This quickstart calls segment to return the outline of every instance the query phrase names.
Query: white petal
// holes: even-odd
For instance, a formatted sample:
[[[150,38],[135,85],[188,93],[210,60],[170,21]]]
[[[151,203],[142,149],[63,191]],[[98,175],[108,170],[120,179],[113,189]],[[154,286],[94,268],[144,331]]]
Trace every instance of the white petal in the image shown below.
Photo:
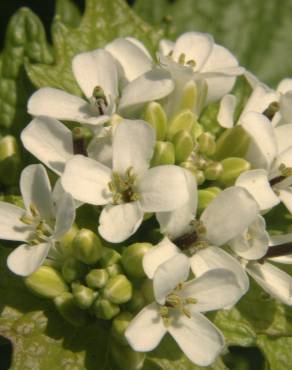
[[[73,198],[83,202],[95,205],[103,205],[108,203],[111,198],[111,195],[108,188],[108,184],[111,180],[111,170],[107,167],[89,158],[79,155],[77,155],[67,162],[64,173],[61,178],[62,185],[66,192],[70,193],[73,197]]]
[[[273,172],[275,175],[279,174],[279,172],[278,170],[280,165],[284,164],[287,167],[292,167],[292,146],[290,147],[279,154],[275,161],[273,165]]]
[[[128,37],[124,38],[128,41],[130,41],[135,46],[143,52],[148,58],[148,59],[152,61],[152,58],[149,52],[142,42],[141,42],[137,39],[133,37]]]
[[[241,120],[245,115],[246,114],[250,112],[254,112],[263,113],[268,107],[271,103],[279,100],[280,96],[274,91],[270,89],[265,85],[261,83],[257,84],[245,105],[245,106],[240,116],[239,120]]]
[[[265,219],[261,216],[259,214],[255,221],[248,227],[247,232],[249,234],[244,233],[233,239],[228,243],[235,253],[244,258],[248,260],[257,260],[263,257],[267,253],[269,242],[269,236],[266,230],[266,226]]]
[[[164,212],[171,211],[184,205],[189,198],[188,187],[184,171],[181,167],[171,165],[155,166],[147,171],[139,184],[139,192],[141,197],[140,202],[144,212]]]
[[[0,201],[0,238],[2,239],[18,241],[25,241],[29,236],[31,232],[31,228],[27,227],[24,223],[19,220],[25,213],[24,209],[18,207],[12,204]]]
[[[11,252],[8,257],[7,262],[8,268],[13,272],[18,275],[23,276],[27,276],[31,274],[35,271],[40,267],[47,256],[51,246],[48,242],[36,245],[30,246],[26,244],[21,245]]]
[[[253,277],[260,286],[273,297],[290,306],[292,305],[292,278],[290,275],[271,264],[266,262],[263,264],[255,263],[251,263],[247,266],[247,270],[249,274]]]
[[[291,106],[292,102],[292,91],[288,91],[283,95],[281,96],[280,101],[280,111],[282,118],[280,124],[287,124],[292,123],[292,110]]]
[[[134,175],[142,175],[148,169],[150,161],[152,157],[155,143],[156,141],[154,129],[147,123],[141,120],[123,120],[116,128],[113,138],[113,170],[123,175],[124,175],[129,168],[133,168]]]
[[[277,87],[277,92],[284,94],[289,91],[292,91],[292,79],[290,78],[286,78],[282,80],[281,80]]]
[[[62,173],[64,169],[66,161],[70,159],[73,155],[73,144],[71,131],[64,125],[55,119],[47,117],[38,117],[31,121],[29,125],[22,131],[21,136],[22,143],[27,150],[51,169],[58,174]]]
[[[107,135],[107,136],[98,137],[94,137],[90,142],[87,148],[88,156],[93,159],[94,159],[99,162],[110,168],[112,167],[113,157],[112,143],[112,139],[111,135]]]
[[[292,189],[290,188],[286,188],[288,189],[277,189],[278,195],[279,193],[279,198],[291,214],[292,212]]]
[[[234,115],[236,104],[236,97],[233,95],[225,95],[221,100],[218,114],[217,118],[218,122],[221,126],[225,128],[229,128],[233,127],[234,123]]]
[[[176,286],[180,283],[182,283],[188,278],[190,267],[190,262],[188,257],[181,253],[179,253],[159,266],[155,272],[153,280],[153,285],[154,295],[157,302],[162,305],[165,303],[166,296],[173,291]]]
[[[159,307],[156,303],[152,303],[144,308],[131,322],[125,332],[125,336],[128,342],[133,349],[138,352],[146,352],[151,351],[158,346],[159,343],[167,331],[159,314]]]
[[[75,56],[72,62],[72,70],[77,81],[87,98],[91,98],[94,88],[99,85],[104,91],[107,97],[111,96],[114,100],[118,95],[118,74],[115,62],[110,53],[102,49],[97,49],[97,50],[79,54]]]
[[[153,278],[155,272],[160,265],[173,257],[181,252],[166,236],[162,241],[148,251],[143,258],[143,268],[145,272],[149,279]]]
[[[214,44],[211,53],[208,58],[202,69],[202,72],[213,71],[231,68],[232,67],[236,67],[238,66],[238,62],[235,56],[228,50],[222,46],[220,45]]]
[[[220,268],[208,271],[199,277],[185,283],[182,291],[181,296],[185,298],[191,297],[196,299],[198,303],[188,305],[187,308],[192,312],[204,312],[221,309],[235,305],[242,296],[242,291],[238,284],[235,274],[227,269]]]
[[[187,32],[183,34],[176,40],[172,55],[175,60],[178,60],[181,54],[185,54],[185,58],[186,62],[190,60],[194,60],[196,64],[195,66],[195,70],[200,70],[206,62],[210,55],[212,51],[214,44],[213,37],[212,39],[211,35],[197,32]]]
[[[130,112],[137,108],[138,109],[144,104],[151,101],[161,99],[168,95],[172,92],[174,88],[174,84],[169,74],[166,70],[162,69],[155,68],[138,77],[127,85],[122,92],[121,101],[120,99],[119,107],[120,111],[125,113]]]
[[[178,318],[168,329],[169,332],[175,340],[181,349],[191,362],[200,366],[207,366],[212,364],[223,349],[225,344],[223,335],[220,332],[213,324],[202,315],[196,312],[191,318],[181,315]]]
[[[49,221],[54,215],[54,208],[51,190],[50,182],[46,171],[44,167],[40,164],[37,165],[29,165],[22,171],[20,179],[20,188],[24,203],[27,210],[29,210],[31,205],[34,205],[40,214],[41,217]]]
[[[119,38],[106,45],[105,49],[118,61],[122,69],[123,74],[127,81],[131,81],[135,79],[147,71],[151,69],[152,65],[152,60],[148,52],[145,52],[143,45],[137,46],[138,41],[136,39],[134,43],[132,38],[128,39],[124,38]]]
[[[241,288],[242,294],[244,294],[248,291],[249,287],[249,281],[247,276],[243,268],[239,262],[229,254],[220,248],[216,247],[209,247],[199,251],[191,257],[191,267],[193,272],[196,276],[200,276],[207,271],[214,269],[223,268],[232,271],[235,275],[238,283]]]
[[[193,174],[189,170],[184,170],[187,182],[188,190],[189,194],[189,198],[186,204],[171,212],[161,212],[156,214],[157,219],[159,223],[161,233],[167,235],[172,239],[174,239],[190,231],[190,221],[194,219],[196,214],[198,196],[197,195],[197,187],[196,180]]]
[[[169,40],[165,39],[161,39],[159,43],[159,52],[166,56],[170,54],[168,53],[171,53],[174,47],[175,43]]]
[[[260,210],[268,210],[276,205],[280,202],[278,198],[272,189],[268,179],[268,174],[266,170],[262,169],[255,170],[250,170],[242,173],[237,179],[235,185],[245,188],[255,199],[259,206]]]
[[[221,192],[208,206],[202,213],[201,220],[207,229],[206,238],[212,244],[220,246],[242,233],[256,218],[258,211],[258,205],[252,197],[245,189],[238,187],[230,187]]]
[[[292,233],[288,233],[288,234],[275,235],[270,237],[270,246],[275,246],[280,245],[286,243],[291,243],[292,241]],[[288,254],[288,255],[270,258],[268,259],[278,263],[288,264],[292,264],[292,254]]]
[[[106,240],[113,243],[118,243],[123,241],[127,239],[134,234],[141,224],[143,220],[143,212],[142,212],[138,202],[133,202],[117,205],[110,205],[104,208],[100,215],[99,222],[100,224],[98,230],[101,236]]]
[[[97,115],[92,109],[91,105],[81,98],[73,95],[61,90],[49,87],[45,87],[36,91],[29,100],[28,105],[28,113],[34,116],[46,116],[62,120],[91,124],[95,125],[96,124],[103,123]]]
[[[56,204],[56,217],[55,228],[54,232],[53,237],[57,240],[70,230],[71,227],[75,219],[75,210],[76,206],[72,197],[70,194],[64,192],[61,199],[58,199],[57,203]]]
[[[256,168],[269,168],[272,162],[275,158],[277,154],[277,150],[276,139],[272,125],[268,118],[261,114],[253,112],[249,112],[243,116],[240,122],[245,131],[249,134],[251,138],[251,142],[246,155],[246,159]]]
[[[274,132],[275,132],[276,139],[278,148],[278,152],[280,153],[292,146],[292,122],[291,124],[287,124],[281,125],[275,128]]]

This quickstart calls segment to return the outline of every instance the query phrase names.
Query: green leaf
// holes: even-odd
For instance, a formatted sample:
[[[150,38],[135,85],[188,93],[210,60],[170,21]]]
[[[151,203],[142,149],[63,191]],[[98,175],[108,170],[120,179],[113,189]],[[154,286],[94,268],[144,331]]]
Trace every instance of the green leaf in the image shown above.
[[[292,40],[292,25],[291,20],[292,0],[283,0],[280,7],[278,2],[273,0],[222,0],[218,1],[210,0],[136,0],[135,9],[142,18],[158,27],[163,27],[167,36],[173,39],[185,31],[192,30],[211,33],[217,42],[229,48],[239,59],[242,65],[248,68],[264,81],[275,86],[279,80],[292,74],[291,55],[290,47]],[[166,15],[171,15],[173,22],[161,22]]]
[[[0,128],[3,134],[9,129],[11,133],[17,133],[24,125],[27,120],[26,109],[27,98],[32,94],[32,86],[26,75],[24,68],[24,61],[29,60],[35,63],[52,63],[52,57],[46,42],[45,33],[44,29],[38,17],[27,8],[20,8],[11,19],[8,26],[6,34],[5,45],[0,57]]]
[[[266,357],[267,361],[269,365],[269,370],[287,370],[291,368],[292,360],[292,354],[291,350],[292,344],[292,338],[270,338],[263,336],[258,339],[258,345]]]
[[[53,67],[45,64],[36,64],[28,63],[27,68],[28,74],[31,80],[37,87],[46,86],[50,86],[63,89],[73,93],[79,94],[80,92],[72,74],[71,67],[71,63],[73,56],[81,52],[102,47],[107,43],[118,37],[127,36],[132,36],[141,40],[153,52],[159,38],[159,34],[139,18],[128,6],[123,0],[87,0],[85,12],[79,27],[75,28],[71,28],[66,25],[58,18],[55,19],[52,29],[52,36],[55,53],[55,62]]]
[[[70,27],[77,27],[79,24],[81,19],[81,15],[79,10],[75,3],[74,2],[70,0],[57,0],[56,5],[56,15],[60,17],[61,22]]]

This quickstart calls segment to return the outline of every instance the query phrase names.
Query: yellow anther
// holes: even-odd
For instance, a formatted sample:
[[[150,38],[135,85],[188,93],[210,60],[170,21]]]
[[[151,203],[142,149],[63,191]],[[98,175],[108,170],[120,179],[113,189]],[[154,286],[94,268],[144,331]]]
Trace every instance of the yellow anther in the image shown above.
[[[189,318],[191,318],[191,314],[189,310],[184,307],[182,309],[183,314]]]
[[[39,216],[39,213],[36,207],[32,202],[29,206],[30,211],[33,217]]]
[[[184,65],[185,64],[185,60],[186,56],[183,52],[182,54],[180,54],[178,61],[179,64]]]
[[[164,306],[160,308],[159,312],[161,316],[161,317],[166,318],[168,317],[169,313],[169,309],[165,306]]]
[[[189,60],[185,63],[188,65],[194,68],[196,65],[196,64],[195,60]]]
[[[34,222],[32,217],[28,215],[24,214],[26,215],[23,215],[20,219],[20,221],[27,225],[32,225],[33,223]]]
[[[185,299],[185,303],[188,304],[196,304],[198,302],[196,298],[189,297]]]

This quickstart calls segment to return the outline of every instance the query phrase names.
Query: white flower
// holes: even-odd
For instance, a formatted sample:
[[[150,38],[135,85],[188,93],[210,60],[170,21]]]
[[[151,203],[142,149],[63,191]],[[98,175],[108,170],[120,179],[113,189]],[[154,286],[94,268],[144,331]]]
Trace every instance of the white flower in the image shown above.
[[[43,263],[55,241],[62,237],[71,227],[75,218],[75,209],[73,200],[71,196],[58,190],[52,194],[48,176],[42,165],[30,165],[23,170],[20,181],[20,188],[26,210],[5,202],[0,202],[0,238],[3,239],[24,242],[9,255],[7,263],[10,270],[19,275],[26,276],[32,273]]]
[[[159,166],[149,169],[149,163],[152,156],[155,143],[155,134],[153,128],[144,121],[137,121],[123,120],[116,129],[113,139],[113,158],[112,169],[98,162],[80,155],[74,157],[67,162],[64,174],[61,179],[64,189],[76,199],[83,202],[95,205],[106,205],[101,212],[99,230],[102,237],[111,242],[120,242],[126,239],[136,231],[143,220],[143,213],[148,212],[157,212],[174,210],[187,202],[188,194],[184,170],[177,166],[171,165]]]
[[[173,85],[169,73],[161,69],[152,68],[152,59],[143,45],[138,40],[131,38],[118,38],[104,48],[79,54],[74,57],[72,64],[73,73],[76,80],[87,100],[58,89],[49,87],[42,88],[33,94],[28,103],[28,112],[34,116],[46,116],[67,121],[75,121],[81,123],[93,125],[100,125],[110,120],[111,116],[117,112],[128,115],[133,109],[139,108],[146,102],[163,98],[172,91]]]
[[[125,333],[127,339],[132,348],[136,351],[146,352],[154,349],[167,332],[171,335],[188,358],[194,363],[200,366],[209,366],[224,348],[224,338],[215,326],[207,319],[201,313],[220,309],[237,301],[240,290],[232,273],[223,269],[218,269],[208,272],[197,279],[186,281],[189,274],[190,263],[188,258],[180,253],[158,267],[153,278],[153,284],[155,301],[144,308],[131,322]]]
[[[206,99],[205,103],[216,101],[226,94],[232,89],[235,82],[236,76],[243,73],[244,69],[238,66],[238,60],[226,49],[219,45],[215,44],[211,35],[197,32],[187,32],[180,36],[175,43],[168,40],[162,40],[159,45],[160,53],[158,57],[162,62],[162,64],[167,64],[173,75],[179,73],[191,76],[193,71],[193,77],[188,79],[198,80],[203,78],[207,84]],[[169,63],[167,61],[163,56],[168,57]],[[171,61],[176,62],[175,66]]]

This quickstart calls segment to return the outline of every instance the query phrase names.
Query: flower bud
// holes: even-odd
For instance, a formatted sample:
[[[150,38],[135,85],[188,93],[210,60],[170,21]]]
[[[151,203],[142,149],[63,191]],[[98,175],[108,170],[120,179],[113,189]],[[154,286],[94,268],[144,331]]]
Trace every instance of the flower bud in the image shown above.
[[[184,110],[179,113],[171,120],[169,124],[167,136],[170,141],[172,140],[176,133],[182,130],[185,130],[191,132],[194,126],[193,125],[196,120],[194,113],[189,110]]]
[[[73,255],[72,247],[72,243],[75,236],[78,231],[79,230],[77,225],[75,224],[73,224],[69,231],[61,238],[59,240],[56,244],[57,249],[60,251],[65,258],[70,256]]]
[[[109,278],[109,275],[106,269],[92,269],[86,276],[86,282],[89,288],[90,287],[92,289],[96,289],[103,288],[106,284]]]
[[[78,280],[82,278],[85,275],[87,271],[87,267],[83,264],[72,257],[68,257],[65,261],[62,268],[62,273],[65,280],[69,283],[73,282],[74,280]]]
[[[195,173],[195,174],[197,185],[202,185],[205,181],[205,177],[204,172],[200,170],[196,170]]]
[[[53,268],[49,266],[41,266],[33,273],[29,276],[24,279],[25,284],[31,291],[40,296],[47,298],[54,298],[64,292],[68,291],[68,287],[64,280],[62,276],[58,271]]]
[[[216,147],[216,151],[214,156],[217,160],[221,160],[230,157],[244,157],[246,153],[250,143],[250,136],[246,132],[242,126],[238,125],[234,127],[226,130],[220,135],[217,141]]]
[[[120,304],[125,303],[131,299],[132,295],[132,285],[125,275],[120,274],[110,278],[105,286],[103,291],[105,298],[106,298],[113,303],[118,304]]]
[[[93,310],[97,318],[108,320],[112,319],[114,317],[119,314],[120,310],[119,306],[111,302],[105,298],[98,297],[94,303],[93,306]]]
[[[203,133],[203,129],[202,125],[197,122],[199,121],[195,121],[192,127],[191,133],[192,135],[193,140],[196,141],[201,134]]]
[[[18,145],[16,140],[13,136],[9,135],[4,137],[0,140],[0,180],[2,184],[7,185],[12,185],[16,183],[19,174],[21,162],[21,157],[20,157]]]
[[[114,264],[112,265],[107,267],[106,270],[108,273],[110,277],[116,276],[117,275],[123,273],[123,272],[122,268],[120,264]]]
[[[223,167],[223,171],[218,179],[219,183],[226,187],[234,185],[234,184],[236,180],[242,172],[249,170],[251,166],[249,162],[242,158],[238,158],[232,157],[231,158],[227,158],[221,161],[221,163]]]
[[[219,178],[223,171],[223,165],[219,162],[215,162],[208,164],[204,171],[205,178],[208,180],[215,180]]]
[[[195,175],[197,171],[197,167],[193,164],[194,163],[190,161],[186,161],[181,163],[180,162],[180,167],[182,167],[190,171]]]
[[[119,369],[124,370],[141,370],[143,367],[145,358],[145,354],[140,352],[137,352],[133,350],[128,346],[120,345],[117,341],[113,339],[110,344],[111,355],[114,361],[117,365]],[[152,370],[152,366],[151,369]]]
[[[182,92],[181,103],[181,109],[188,109],[192,111],[196,106],[197,100],[198,90],[197,92],[197,87],[194,81],[189,81],[184,87]]]
[[[213,135],[208,132],[203,132],[198,138],[199,149],[200,153],[204,154],[208,156],[212,156],[215,153],[216,149],[216,143],[214,138]]]
[[[216,197],[219,193],[220,193],[221,189],[216,187],[209,187],[211,188],[201,189],[203,190],[198,190],[198,214],[202,213],[202,212]]]
[[[57,309],[64,319],[74,326],[79,327],[83,326],[86,324],[87,320],[87,316],[85,311],[80,309],[76,304],[72,293],[68,292],[65,292],[55,298],[54,301],[55,305]]]
[[[185,130],[184,130],[177,132],[173,138],[173,142],[175,150],[175,157],[176,163],[180,163],[185,161],[190,155],[191,154],[194,147],[194,144],[191,133]]]
[[[155,129],[156,133],[156,140],[164,140],[166,134],[167,126],[167,118],[166,114],[160,103],[154,102],[150,102],[146,108],[146,109],[144,117],[145,121],[147,122]]]
[[[131,277],[138,278],[146,277],[143,267],[142,263],[144,255],[153,247],[150,243],[135,243],[126,248],[123,253],[122,256],[121,262],[124,269],[127,274]]]
[[[133,314],[129,312],[122,312],[114,318],[113,323],[112,321],[111,332],[112,336],[122,345],[128,345],[128,343],[124,335],[124,334],[130,323],[133,318]]]
[[[88,229],[80,229],[77,233],[73,241],[73,251],[75,258],[82,262],[86,264],[93,264],[97,262],[101,258],[102,254],[102,245],[100,240],[95,233]]]
[[[110,248],[104,247],[102,250],[102,255],[100,261],[101,268],[102,267],[107,267],[112,265],[118,263],[121,258],[121,255],[116,251]]]
[[[72,286],[72,290],[75,301],[78,306],[82,309],[86,309],[90,307],[96,297],[95,292],[91,289],[85,286],[78,283],[73,283]]]
[[[151,161],[151,165],[152,167],[160,165],[174,164],[175,162],[175,152],[173,144],[170,142],[157,141],[155,145],[154,150],[154,152]]]
[[[143,293],[139,290],[135,289],[133,292],[132,298],[131,299],[127,304],[127,309],[132,312],[135,313],[139,312],[140,310],[146,306],[146,302]]]
[[[141,287],[142,292],[145,299],[147,303],[150,303],[154,301],[155,300],[153,286],[153,281],[149,279],[146,279],[143,283]]]

